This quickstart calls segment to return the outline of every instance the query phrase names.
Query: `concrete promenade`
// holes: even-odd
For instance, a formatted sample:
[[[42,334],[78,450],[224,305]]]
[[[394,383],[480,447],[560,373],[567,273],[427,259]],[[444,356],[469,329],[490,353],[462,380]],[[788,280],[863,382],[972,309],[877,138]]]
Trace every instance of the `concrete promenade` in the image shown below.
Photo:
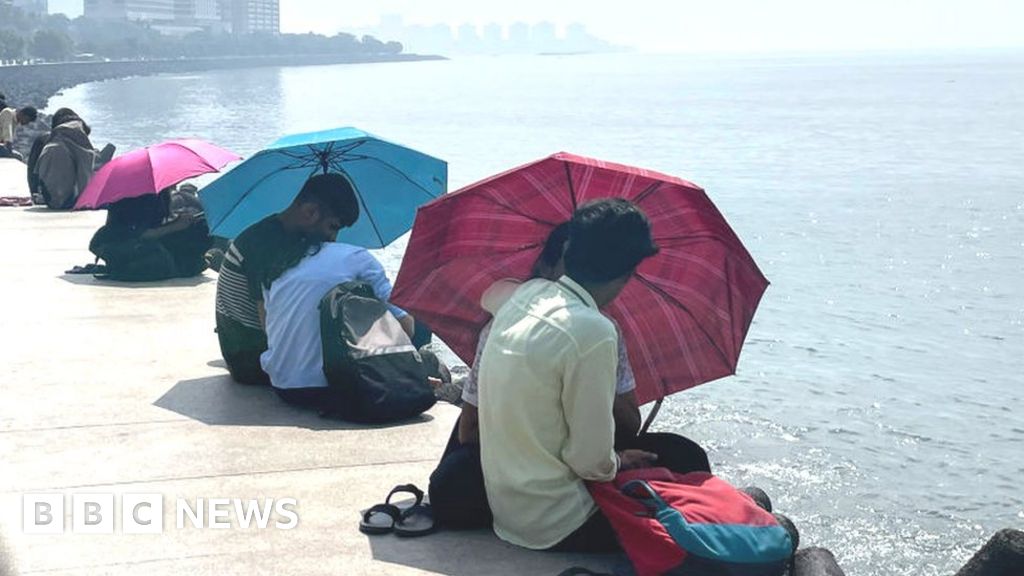
[[[287,407],[269,390],[234,385],[223,367],[212,325],[216,275],[147,285],[106,284],[89,276],[65,276],[63,270],[92,261],[86,246],[105,213],[56,213],[34,208],[0,208],[0,301],[4,305],[0,320],[0,525],[16,573],[24,575],[221,575],[504,574],[555,575],[574,564],[605,571],[624,568],[623,560],[528,552],[504,544],[489,533],[440,533],[412,541],[390,536],[367,537],[357,530],[359,510],[382,500],[392,486],[410,481],[424,488],[458,413],[454,406],[438,405],[419,421],[399,426],[368,429],[325,419]],[[178,528],[174,505],[178,498],[296,499],[299,522],[295,529],[220,529]],[[113,535],[72,534],[72,494],[115,494],[117,516]],[[124,535],[121,519],[121,494],[162,494],[165,509],[162,535]],[[61,535],[31,535],[23,532],[22,499],[25,494],[64,494],[66,529]]]

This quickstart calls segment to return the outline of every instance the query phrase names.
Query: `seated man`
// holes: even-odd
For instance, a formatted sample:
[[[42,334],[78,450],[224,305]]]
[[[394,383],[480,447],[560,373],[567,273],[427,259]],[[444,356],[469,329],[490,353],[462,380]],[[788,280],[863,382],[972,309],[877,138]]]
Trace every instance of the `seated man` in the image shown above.
[[[299,197],[324,200],[322,204],[314,203],[323,214],[321,221],[314,234],[290,239],[290,244],[279,246],[265,268],[262,284],[264,293],[267,349],[261,356],[261,363],[277,393],[286,402],[327,412],[334,412],[335,388],[329,387],[324,371],[319,305],[322,298],[338,284],[351,281],[361,281],[370,285],[378,299],[386,303],[390,297],[391,285],[380,262],[364,248],[334,241],[340,229],[354,224],[359,216],[359,203],[348,179],[338,174],[326,174],[310,178]],[[415,329],[413,318],[401,309],[388,305],[410,339]]]
[[[302,251],[291,256],[293,265],[305,256],[304,250],[313,244],[318,246],[323,242],[333,242],[345,218],[349,226],[358,216],[358,206],[353,216],[350,195],[351,189],[347,182],[338,183],[339,175],[312,177],[286,210],[268,217],[246,229],[229,244],[220,267],[216,293],[216,329],[222,354],[233,379],[242,384],[270,384],[270,379],[261,366],[260,357],[267,349],[267,337],[265,329],[264,283],[271,273],[270,269],[279,258],[279,252],[286,247]]]
[[[430,478],[430,499],[436,519],[447,529],[475,529],[491,526],[492,518],[485,492],[480,460],[478,417],[479,396],[478,383],[480,361],[491,327],[489,322],[479,334],[477,352],[469,374],[463,383],[461,414],[440,462]],[[619,450],[635,448],[658,454],[658,464],[679,473],[711,470],[706,452],[696,443],[684,437],[669,433],[640,433],[641,418],[635,392],[636,384],[624,341],[619,333],[617,348],[618,358],[613,416],[616,434],[615,447]],[[552,230],[533,269],[532,277],[556,281],[565,273],[563,254],[569,231],[569,223],[565,222]],[[510,280],[498,282],[484,295],[482,305],[491,310],[498,310],[519,284]]]
[[[26,125],[36,121],[38,114],[36,108],[27,106],[20,109],[8,108],[7,107],[0,109],[0,157],[9,157],[24,160],[23,154],[14,149],[18,125]]]
[[[629,281],[637,265],[657,252],[646,216],[629,201],[618,199],[605,199],[585,204],[573,214],[565,257],[566,274],[556,282],[539,279],[522,284],[496,314],[480,363],[479,430],[483,475],[497,535],[508,542],[529,548],[574,551],[612,551],[618,549],[614,533],[588,492],[584,481],[611,481],[620,470],[654,465],[656,454],[633,449],[615,452],[613,411],[616,383],[618,337],[613,323],[598,310],[613,301]]]

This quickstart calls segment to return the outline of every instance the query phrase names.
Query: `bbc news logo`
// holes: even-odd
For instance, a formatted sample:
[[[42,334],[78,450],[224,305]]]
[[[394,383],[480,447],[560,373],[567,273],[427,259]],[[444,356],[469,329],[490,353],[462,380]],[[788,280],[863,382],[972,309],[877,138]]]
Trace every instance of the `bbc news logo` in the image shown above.
[[[68,498],[63,494],[24,494],[23,499],[23,530],[25,534],[57,535],[69,531],[74,534],[113,534],[117,528],[123,534],[161,534],[165,531],[164,500],[163,494],[122,494],[118,500],[114,494],[73,494]],[[291,530],[298,526],[297,500],[290,498],[277,499],[199,498],[192,500],[177,497],[174,501],[174,525],[179,531],[187,528],[214,529],[270,529]],[[67,519],[65,504],[70,500],[70,523]]]

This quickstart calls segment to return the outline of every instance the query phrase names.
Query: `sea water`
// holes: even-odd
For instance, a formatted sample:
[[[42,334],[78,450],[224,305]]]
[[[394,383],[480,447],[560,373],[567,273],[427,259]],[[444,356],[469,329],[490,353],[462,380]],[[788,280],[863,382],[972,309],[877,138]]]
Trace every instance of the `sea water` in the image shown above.
[[[951,575],[996,529],[1024,526],[1024,123],[1024,53],[988,53],[833,55],[780,57],[640,55],[485,57],[421,63],[241,70],[137,78],[82,85],[52,100],[49,109],[70,105],[92,125],[96,145],[111,141],[123,151],[172,137],[199,136],[248,156],[282,134],[352,125],[448,160],[452,189],[499,171],[562,150],[657,169],[703,185],[772,282],[749,333],[736,375],[669,398],[653,428],[681,432],[707,447],[716,473],[739,485],[759,484],[799,526],[804,544],[829,547],[850,575]],[[392,275],[400,265],[404,238],[380,255]]]

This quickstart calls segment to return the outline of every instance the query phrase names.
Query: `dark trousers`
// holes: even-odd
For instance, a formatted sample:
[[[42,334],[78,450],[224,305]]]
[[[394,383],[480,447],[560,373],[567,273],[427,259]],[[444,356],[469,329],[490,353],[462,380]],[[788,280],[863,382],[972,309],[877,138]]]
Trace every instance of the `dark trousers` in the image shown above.
[[[255,350],[249,351],[240,351],[228,353],[223,353],[223,357],[233,380],[241,384],[252,385],[270,385],[270,378],[262,368],[260,361],[261,351]]]
[[[440,462],[430,477],[429,492],[435,519],[440,526],[450,529],[475,529],[491,527],[493,519],[485,491],[479,444],[461,444],[458,439],[458,422],[457,420]],[[707,454],[698,444],[684,437],[669,433],[651,433],[639,435],[615,449],[641,449],[658,454],[658,464],[680,474],[697,471],[710,471]],[[618,550],[618,545],[610,526],[602,514],[596,513],[582,528],[554,548],[567,551],[602,551],[609,540]]]
[[[223,358],[232,377],[237,383],[253,385],[270,385],[270,377],[263,371],[260,361],[261,354],[267,350],[267,344],[266,335],[261,331],[246,326],[225,315],[217,313],[216,318],[218,340]]]
[[[459,420],[457,420],[441,460],[434,472],[430,475],[429,490],[430,500],[436,522],[444,528],[458,530],[478,529],[491,527],[493,519],[485,491],[480,454],[480,446],[474,443],[463,444],[458,441]]]

